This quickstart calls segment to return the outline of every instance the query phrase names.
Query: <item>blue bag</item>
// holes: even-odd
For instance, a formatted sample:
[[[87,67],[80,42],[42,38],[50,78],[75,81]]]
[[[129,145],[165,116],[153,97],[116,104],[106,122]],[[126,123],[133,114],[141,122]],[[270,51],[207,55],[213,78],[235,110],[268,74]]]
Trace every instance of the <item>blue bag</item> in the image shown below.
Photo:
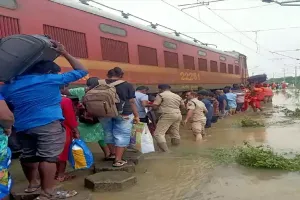
[[[83,141],[79,139],[74,139],[70,147],[69,156],[69,162],[70,162],[73,169],[87,169],[91,167],[93,165],[94,161],[92,153],[84,142],[85,141]]]
[[[10,175],[8,171],[8,169],[2,169],[4,170],[0,170],[0,199],[2,199],[9,195],[10,193],[10,192],[12,185],[12,180]]]

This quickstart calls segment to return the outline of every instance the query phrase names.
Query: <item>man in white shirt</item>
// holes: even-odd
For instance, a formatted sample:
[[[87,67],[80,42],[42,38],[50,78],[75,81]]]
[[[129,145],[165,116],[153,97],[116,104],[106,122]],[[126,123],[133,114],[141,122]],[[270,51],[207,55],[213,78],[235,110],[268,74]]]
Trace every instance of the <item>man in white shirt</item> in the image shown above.
[[[136,96],[135,100],[138,111],[139,112],[140,122],[148,123],[147,110],[146,106],[148,105],[149,98],[147,94],[147,93],[149,90],[150,89],[146,86],[140,86],[136,88],[135,96]]]

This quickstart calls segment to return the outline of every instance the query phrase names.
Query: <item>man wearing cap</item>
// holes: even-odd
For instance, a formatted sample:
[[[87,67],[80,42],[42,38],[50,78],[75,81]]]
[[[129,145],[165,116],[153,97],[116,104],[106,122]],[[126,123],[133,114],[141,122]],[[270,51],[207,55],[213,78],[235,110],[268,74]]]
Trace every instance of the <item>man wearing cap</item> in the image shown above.
[[[157,95],[153,105],[154,108],[158,108],[158,113],[161,114],[155,131],[154,136],[156,139],[159,147],[162,151],[167,152],[168,148],[165,137],[166,132],[169,132],[171,137],[171,141],[173,145],[180,145],[180,139],[179,128],[182,118],[180,107],[184,108],[184,102],[180,96],[170,91],[171,87],[166,84],[159,84],[158,87],[160,93]]]

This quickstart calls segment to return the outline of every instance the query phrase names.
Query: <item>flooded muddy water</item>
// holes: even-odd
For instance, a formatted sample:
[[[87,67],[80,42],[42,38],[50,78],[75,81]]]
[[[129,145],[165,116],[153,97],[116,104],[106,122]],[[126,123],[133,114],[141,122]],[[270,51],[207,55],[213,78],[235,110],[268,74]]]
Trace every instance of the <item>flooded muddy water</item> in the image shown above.
[[[292,90],[284,93],[282,91],[275,95],[273,104],[264,105],[265,113],[252,113],[252,111],[221,120],[207,131],[208,135],[207,140],[199,143],[194,142],[192,132],[186,127],[182,127],[181,132],[182,138],[182,142],[180,146],[175,148],[171,147],[172,153],[168,154],[156,153],[146,155],[146,159],[138,165],[136,175],[138,179],[137,185],[121,192],[107,193],[93,193],[92,199],[119,200],[125,199],[140,200],[245,200],[259,199],[270,200],[288,199],[300,199],[300,173],[275,170],[270,170],[247,168],[234,164],[225,166],[216,164],[212,159],[201,154],[206,148],[227,147],[241,144],[246,140],[256,144],[268,144],[276,150],[283,150],[287,151],[292,150],[300,151],[300,125],[299,121],[285,117],[284,114],[278,112],[274,105],[284,106],[294,110],[298,104],[298,100]],[[242,128],[237,125],[238,120],[246,116],[262,122],[267,126],[261,128]],[[67,188],[77,189],[79,191],[83,189],[82,178],[79,178],[67,184]],[[94,151],[100,151],[95,147]]]

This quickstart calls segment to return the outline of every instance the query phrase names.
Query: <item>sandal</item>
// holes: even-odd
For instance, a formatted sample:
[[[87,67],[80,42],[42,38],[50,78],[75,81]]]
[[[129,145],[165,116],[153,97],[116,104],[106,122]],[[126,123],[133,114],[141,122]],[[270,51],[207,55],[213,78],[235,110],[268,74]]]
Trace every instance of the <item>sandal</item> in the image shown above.
[[[36,185],[38,186],[33,186],[29,187],[24,190],[25,193],[33,193],[39,190],[41,187],[40,185]]]
[[[119,160],[121,161],[114,161],[113,166],[114,167],[121,167],[125,165],[126,163],[127,165],[127,161],[123,160]]]
[[[115,155],[114,154],[110,154],[109,156],[104,158],[104,161],[114,161],[115,159]]]
[[[77,176],[73,175],[65,175],[63,176],[56,176],[55,179],[56,180],[60,181],[58,182],[63,182],[71,180],[75,178]]]
[[[33,200],[42,200],[47,199],[51,200],[64,199],[73,197],[77,195],[78,193],[77,191],[73,190],[71,191],[58,191],[53,195],[42,194],[38,197],[37,197]]]
[[[73,190],[71,191],[58,191],[55,196],[57,199],[64,199],[73,197],[77,195],[78,193],[77,191]]]

